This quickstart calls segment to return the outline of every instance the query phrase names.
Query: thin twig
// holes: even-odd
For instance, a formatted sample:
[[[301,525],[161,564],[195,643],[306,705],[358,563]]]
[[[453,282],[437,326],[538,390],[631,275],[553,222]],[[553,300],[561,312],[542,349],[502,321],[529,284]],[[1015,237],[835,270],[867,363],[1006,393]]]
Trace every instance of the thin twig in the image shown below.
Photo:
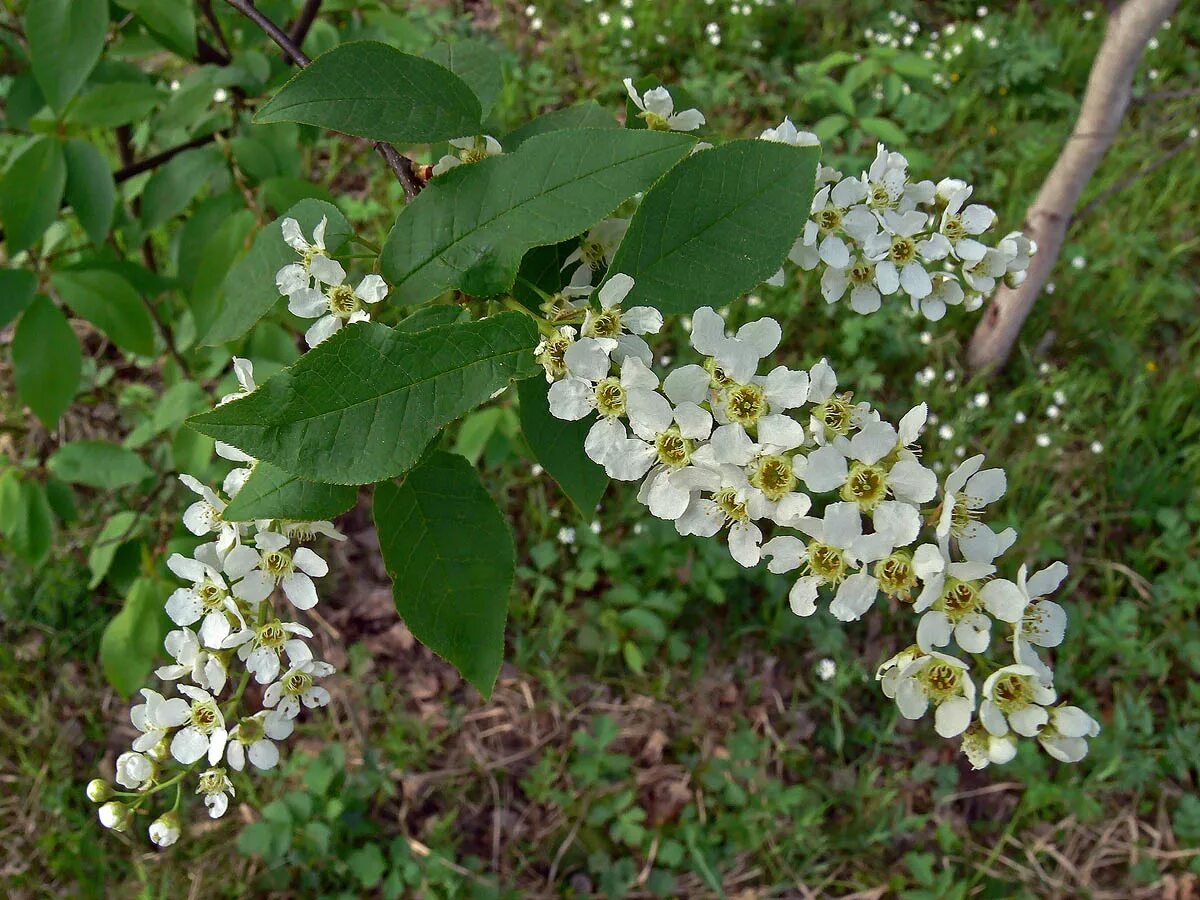
[[[306,0],[305,4],[290,29],[289,34],[291,41],[298,47],[302,47],[305,39],[319,11],[322,0]]]
[[[214,12],[211,0],[198,0],[197,4],[213,31],[215,37],[223,52],[232,60],[233,53],[226,39],[219,21]]]
[[[311,61],[297,45],[292,38],[269,18],[256,8],[252,0],[225,0],[229,4],[256,24],[298,65],[302,67],[308,66]],[[407,200],[411,201],[423,186],[414,171],[412,161],[400,153],[388,143],[376,140],[372,145],[388,164],[402,186]]]
[[[224,136],[231,129],[218,129],[218,130],[169,148],[155,155],[136,162],[131,162],[115,172],[113,176],[115,182],[119,184],[144,172],[152,170],[169,161],[176,156],[185,151],[207,145]]]

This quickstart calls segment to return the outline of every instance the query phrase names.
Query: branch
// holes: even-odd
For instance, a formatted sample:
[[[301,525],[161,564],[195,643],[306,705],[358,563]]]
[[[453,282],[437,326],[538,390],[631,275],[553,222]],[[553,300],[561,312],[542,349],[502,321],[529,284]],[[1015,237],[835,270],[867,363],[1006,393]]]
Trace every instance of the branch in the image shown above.
[[[129,162],[113,174],[114,181],[119,184],[144,172],[154,169],[170,160],[182,152],[212,143],[219,137],[227,133],[231,129],[218,129],[218,130],[169,148],[155,155],[136,162]]]
[[[1179,0],[1127,0],[1111,16],[1102,45],[1093,64],[1074,131],[1026,215],[1026,233],[1039,245],[1023,283],[1017,288],[1000,287],[975,330],[967,354],[968,366],[977,371],[997,371],[1008,357],[1023,324],[1054,267],[1081,194],[1114,139],[1131,98],[1133,77],[1149,40],[1174,9]]]
[[[322,0],[306,0],[305,4],[289,31],[289,36],[295,47],[302,47],[305,39],[318,13]]]
[[[307,66],[311,61],[297,45],[295,41],[269,18],[256,8],[252,0],[226,0],[226,2],[259,26],[284,52],[293,61],[301,67]],[[386,142],[374,141],[373,147],[387,163],[399,181],[404,191],[406,200],[411,201],[421,189],[423,185],[415,174],[412,161]]]

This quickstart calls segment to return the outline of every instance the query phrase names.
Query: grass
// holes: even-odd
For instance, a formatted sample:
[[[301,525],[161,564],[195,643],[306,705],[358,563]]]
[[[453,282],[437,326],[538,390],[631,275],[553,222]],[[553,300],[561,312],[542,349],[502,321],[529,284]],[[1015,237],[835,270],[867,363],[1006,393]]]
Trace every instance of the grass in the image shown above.
[[[738,568],[719,545],[684,539],[641,514],[629,491],[610,489],[593,531],[531,466],[502,422],[483,454],[490,484],[503,493],[519,535],[522,566],[511,610],[508,664],[488,704],[415,643],[396,617],[359,510],[318,635],[343,670],[329,714],[307,719],[281,773],[257,780],[254,798],[219,823],[201,822],[169,853],[96,828],[82,786],[128,742],[124,702],[108,689],[95,662],[99,634],[115,603],[87,589],[80,548],[43,573],[7,563],[0,595],[1,876],[10,896],[246,896],[586,896],[1123,897],[1187,896],[1199,879],[1200,631],[1195,614],[1200,585],[1198,230],[1200,171],[1187,151],[1109,195],[1105,193],[1180,145],[1197,119],[1196,97],[1138,102],[1083,201],[1099,200],[1072,229],[1060,263],[1005,372],[987,383],[970,381],[958,363],[976,317],[957,311],[931,328],[892,310],[866,320],[824,305],[811,280],[763,292],[759,313],[785,318],[788,362],[808,364],[828,354],[844,381],[892,415],[925,398],[940,420],[926,437],[926,458],[949,467],[962,454],[985,452],[1010,472],[1001,518],[1022,532],[1015,553],[1033,563],[1066,559],[1071,635],[1056,655],[1060,686],[1105,724],[1085,763],[1063,768],[1027,747],[1011,765],[976,773],[924,723],[905,723],[874,687],[874,667],[906,641],[906,614],[890,610],[850,627],[789,614],[783,580]],[[632,47],[624,49],[617,5],[556,3],[479,20],[513,48],[500,124],[578,96],[621,97],[620,76],[652,72],[677,76],[721,132],[752,134],[786,112],[812,123],[838,110],[791,79],[838,51],[865,52],[862,29],[889,27],[885,5],[858,1],[848,17],[821,3],[802,19],[785,3],[740,17],[699,4],[635,4]],[[960,175],[1015,228],[1068,132],[1103,25],[1065,4],[1022,4],[983,21],[997,48],[977,39],[946,65],[947,89],[923,82],[893,114],[923,172]],[[1194,87],[1199,71],[1200,16],[1179,12],[1138,80],[1138,92]],[[874,140],[851,127],[826,144],[843,164],[864,161]],[[925,31],[974,14],[974,3],[919,4]],[[722,47],[703,43],[708,18],[721,20]],[[821,682],[815,665],[834,659],[838,675]],[[435,28],[463,28],[435,9]],[[363,212],[385,216],[381,203],[363,199]],[[594,24],[599,9],[611,8],[612,25]],[[576,529],[573,545],[557,539],[564,525]]]

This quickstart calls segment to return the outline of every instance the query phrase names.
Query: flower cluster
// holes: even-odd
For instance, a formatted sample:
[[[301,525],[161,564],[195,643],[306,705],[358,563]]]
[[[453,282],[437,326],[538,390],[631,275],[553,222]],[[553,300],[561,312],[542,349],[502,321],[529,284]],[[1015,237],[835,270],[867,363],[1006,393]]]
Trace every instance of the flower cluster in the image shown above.
[[[306,640],[314,633],[294,620],[286,605],[308,611],[319,601],[314,580],[327,574],[329,566],[307,544],[319,537],[345,539],[330,523],[271,520],[236,522],[223,517],[229,500],[242,488],[256,461],[235,448],[218,444],[218,454],[242,464],[225,478],[222,494],[186,473],[179,478],[198,498],[183,513],[183,525],[194,536],[211,539],[188,556],[175,552],[166,565],[183,584],[165,600],[165,612],[177,628],[168,633],[163,646],[173,662],[155,670],[159,680],[175,683],[179,696],[168,697],[150,687],[140,690],[144,701],[131,708],[130,718],[139,735],[116,761],[116,786],[97,778],[88,785],[88,797],[99,804],[99,819],[106,827],[125,831],[138,815],[149,815],[156,794],[174,788],[174,804],[148,826],[150,839],[161,847],[175,843],[183,830],[179,811],[184,779],[193,774],[211,818],[223,816],[235,791],[227,770],[242,772],[248,762],[260,771],[273,768],[280,758],[276,743],[290,736],[301,707],[324,707],[331,697],[319,680],[335,671],[332,666],[315,658]],[[241,390],[222,399],[222,403],[255,390],[251,363],[236,358],[234,368]],[[260,691],[261,709],[247,710],[247,689],[253,683]]]
[[[772,574],[796,574],[788,599],[797,616],[812,615],[826,594],[830,613],[843,622],[856,621],[883,596],[916,616],[914,644],[879,667],[881,687],[906,717],[916,719],[933,706],[936,731],[944,737],[963,736],[963,749],[975,768],[1011,759],[1018,736],[1035,737],[1050,755],[1067,762],[1082,759],[1099,725],[1080,708],[1057,704],[1052,672],[1038,652],[1062,642],[1066,616],[1061,606],[1046,598],[1068,574],[1062,562],[1029,576],[1022,565],[1013,581],[996,577],[996,561],[1016,540],[1014,529],[995,530],[983,521],[986,510],[1006,493],[1006,475],[977,456],[966,460],[939,483],[936,473],[921,463],[918,440],[928,417],[925,404],[912,408],[895,426],[839,385],[835,372],[824,359],[806,371],[762,364],[779,348],[783,333],[778,321],[761,317],[731,333],[717,311],[700,307],[691,318],[691,344],[703,363],[678,365],[660,378],[643,335],[659,332],[662,315],[646,307],[621,308],[634,283],[628,275],[612,274],[577,329],[566,325],[548,333],[536,352],[550,382],[548,405],[554,417],[574,421],[595,414],[583,451],[615,480],[639,482],[638,497],[657,518],[671,521],[680,535],[725,536],[731,557],[747,568],[763,562]],[[994,643],[1006,646],[1013,662],[990,671],[977,689],[971,663],[945,652],[953,643],[963,655],[984,653]]]
[[[828,304],[847,299],[852,309],[863,315],[879,310],[883,297],[903,292],[914,309],[933,322],[942,318],[950,306],[962,305],[969,310],[976,310],[1001,281],[1014,287],[1023,281],[1036,245],[1020,232],[1010,232],[990,247],[982,240],[996,221],[996,213],[982,204],[968,203],[974,188],[959,179],[945,178],[938,182],[910,180],[906,157],[881,145],[869,169],[856,177],[822,165],[809,219],[788,258],[807,272],[821,267],[821,292]],[[777,129],[767,129],[761,139],[801,142],[789,120]],[[800,131],[805,143],[815,143],[815,138]],[[782,269],[772,283],[783,283]]]

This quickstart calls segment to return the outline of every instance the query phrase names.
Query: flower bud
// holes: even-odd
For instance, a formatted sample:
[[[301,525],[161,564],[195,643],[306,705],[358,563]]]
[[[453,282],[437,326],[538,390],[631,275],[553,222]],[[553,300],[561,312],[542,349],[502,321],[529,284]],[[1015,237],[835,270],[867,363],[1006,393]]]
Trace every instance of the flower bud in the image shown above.
[[[133,751],[127,751],[118,757],[116,763],[116,781],[124,787],[130,790],[141,790],[153,777],[155,768],[154,763],[143,754]]]
[[[101,803],[107,800],[112,796],[113,790],[110,784],[106,781],[102,779],[93,779],[87,786],[86,792],[89,800],[96,803]]]
[[[172,811],[161,816],[152,823],[149,828],[149,836],[152,842],[158,846],[164,848],[173,845],[181,835],[181,825],[179,816],[176,812]]]
[[[109,801],[100,807],[98,813],[101,824],[105,827],[117,831],[123,831],[128,827],[130,816],[130,811],[124,803],[117,801]]]

